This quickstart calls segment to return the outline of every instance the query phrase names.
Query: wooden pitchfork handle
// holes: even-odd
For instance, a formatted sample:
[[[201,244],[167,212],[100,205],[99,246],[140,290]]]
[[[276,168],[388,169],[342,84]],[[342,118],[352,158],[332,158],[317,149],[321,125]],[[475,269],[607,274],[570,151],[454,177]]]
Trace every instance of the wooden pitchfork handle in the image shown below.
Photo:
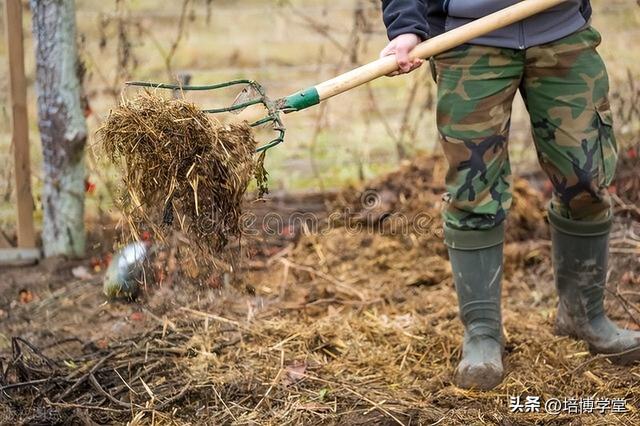
[[[495,30],[502,28],[532,16],[569,0],[523,0],[518,3],[427,40],[416,46],[410,54],[410,58],[417,58],[426,59],[438,54],[449,50]],[[381,58],[326,81],[276,101],[277,108],[287,113],[299,111],[315,105],[323,101],[398,70],[395,54]],[[252,106],[235,116],[233,122],[252,121],[264,114],[264,108],[260,106]]]

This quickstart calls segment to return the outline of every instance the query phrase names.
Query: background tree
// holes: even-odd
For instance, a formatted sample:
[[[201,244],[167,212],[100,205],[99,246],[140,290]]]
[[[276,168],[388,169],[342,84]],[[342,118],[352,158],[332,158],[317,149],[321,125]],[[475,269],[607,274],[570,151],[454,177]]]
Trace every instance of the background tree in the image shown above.
[[[39,126],[43,155],[44,181],[42,199],[44,218],[42,237],[45,257],[60,255],[77,256],[84,254],[85,246],[84,213],[84,187],[85,175],[84,152],[87,135],[87,128],[80,101],[81,97],[76,38],[75,0],[30,0],[36,59],[36,86],[38,97]]]

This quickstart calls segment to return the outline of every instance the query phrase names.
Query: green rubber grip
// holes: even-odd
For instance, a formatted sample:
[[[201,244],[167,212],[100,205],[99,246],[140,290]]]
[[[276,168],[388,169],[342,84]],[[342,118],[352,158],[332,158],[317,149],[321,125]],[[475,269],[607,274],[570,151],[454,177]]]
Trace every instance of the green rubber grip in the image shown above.
[[[299,111],[310,107],[319,104],[320,98],[317,89],[314,87],[312,87],[298,92],[285,98],[283,108],[285,112]]]

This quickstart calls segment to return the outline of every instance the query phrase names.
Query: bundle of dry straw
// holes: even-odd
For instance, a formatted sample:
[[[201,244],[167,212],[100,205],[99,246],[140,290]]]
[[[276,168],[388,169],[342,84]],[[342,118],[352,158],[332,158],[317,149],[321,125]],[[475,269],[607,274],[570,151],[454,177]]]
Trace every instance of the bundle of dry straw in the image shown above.
[[[113,109],[99,132],[105,150],[112,160],[121,167],[124,187],[119,205],[129,223],[132,234],[136,238],[145,230],[151,231],[155,238],[166,242],[169,236],[180,235],[179,239],[197,247],[205,254],[215,255],[226,245],[230,238],[239,235],[242,199],[253,176],[264,176],[261,161],[254,156],[256,144],[249,125],[222,125],[213,121],[195,105],[184,100],[166,99],[149,92],[144,92]]]

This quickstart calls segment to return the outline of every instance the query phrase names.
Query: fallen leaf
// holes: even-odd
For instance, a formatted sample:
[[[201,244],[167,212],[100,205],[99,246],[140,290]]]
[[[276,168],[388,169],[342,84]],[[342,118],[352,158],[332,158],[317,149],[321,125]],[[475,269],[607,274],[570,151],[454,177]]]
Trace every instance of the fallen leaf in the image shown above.
[[[105,338],[103,338],[96,341],[95,344],[99,349],[105,349],[107,348],[109,344],[107,339]]]
[[[90,181],[88,180],[90,179],[85,179],[85,192],[89,194],[90,194],[94,193],[96,188],[96,184]]]
[[[291,365],[287,366],[285,370],[287,372],[283,378],[282,382],[284,386],[288,386],[294,384],[298,382],[304,378],[306,372],[307,366],[305,362],[295,362]]]
[[[23,289],[19,291],[19,302],[23,304],[27,304],[34,300],[34,293],[29,290],[25,289]]]

